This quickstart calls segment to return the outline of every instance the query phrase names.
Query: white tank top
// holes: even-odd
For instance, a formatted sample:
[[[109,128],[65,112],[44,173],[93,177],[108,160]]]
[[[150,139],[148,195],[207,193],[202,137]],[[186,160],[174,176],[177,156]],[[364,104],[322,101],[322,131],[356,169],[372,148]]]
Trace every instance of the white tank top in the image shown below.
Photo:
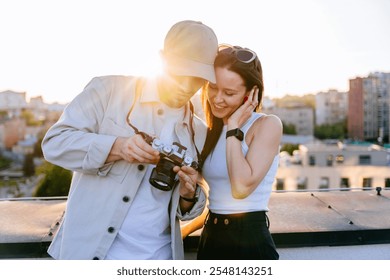
[[[279,155],[276,155],[267,173],[264,178],[253,192],[247,197],[243,199],[235,199],[232,195],[226,160],[226,134],[227,126],[224,126],[220,137],[214,150],[207,158],[204,163],[203,170],[203,175],[207,182],[210,188],[209,197],[209,208],[213,213],[222,214],[229,214],[258,211],[268,211],[268,204],[279,161]],[[251,117],[241,128],[245,135],[255,120],[265,115],[253,112]],[[249,149],[244,139],[242,142],[242,150],[245,156]]]

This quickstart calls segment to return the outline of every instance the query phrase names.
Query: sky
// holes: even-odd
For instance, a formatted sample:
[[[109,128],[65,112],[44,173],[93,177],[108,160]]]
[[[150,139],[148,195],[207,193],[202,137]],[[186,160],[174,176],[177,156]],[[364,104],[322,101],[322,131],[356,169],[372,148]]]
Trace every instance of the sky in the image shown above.
[[[202,21],[214,30],[220,42],[247,47],[255,51],[260,59],[264,71],[265,96],[276,98],[287,94],[301,95],[334,89],[348,91],[349,79],[366,76],[372,72],[390,72],[390,0],[236,0],[137,0],[0,0],[0,91],[11,90],[26,93],[27,99],[41,95],[46,103],[67,103],[77,95],[93,77],[104,75],[155,75],[160,69],[159,52],[162,48],[164,38],[170,27],[178,21],[188,19]]]

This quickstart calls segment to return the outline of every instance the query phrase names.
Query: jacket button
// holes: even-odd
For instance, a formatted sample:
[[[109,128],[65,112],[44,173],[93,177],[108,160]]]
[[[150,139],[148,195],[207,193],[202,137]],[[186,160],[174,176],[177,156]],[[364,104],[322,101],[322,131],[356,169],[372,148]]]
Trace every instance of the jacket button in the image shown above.
[[[158,109],[157,112],[158,115],[162,115],[164,112],[164,110],[162,109]]]
[[[123,202],[129,202],[130,198],[127,196],[125,196],[122,198]]]
[[[137,167],[139,171],[145,170],[143,169],[145,168],[144,165],[138,165]]]
[[[113,233],[115,231],[114,227],[109,227],[108,230],[109,233]]]
[[[93,260],[99,260],[99,257],[94,257]]]

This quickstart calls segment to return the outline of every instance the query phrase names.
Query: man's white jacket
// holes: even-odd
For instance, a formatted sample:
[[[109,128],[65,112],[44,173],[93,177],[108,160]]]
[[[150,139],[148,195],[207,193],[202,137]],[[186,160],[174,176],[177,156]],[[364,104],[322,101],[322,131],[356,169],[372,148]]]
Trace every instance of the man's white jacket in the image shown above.
[[[108,76],[93,78],[82,92],[66,107],[58,122],[49,129],[42,142],[42,149],[46,160],[54,164],[73,171],[73,176],[64,217],[59,229],[50,246],[48,252],[54,259],[104,259],[124,220],[135,196],[147,169],[145,164],[129,163],[123,160],[106,164],[105,162],[115,140],[118,136],[129,137],[135,134],[126,121],[128,112],[134,103],[131,115],[131,123],[140,130],[150,134],[154,133],[153,120],[158,114],[155,104],[150,97],[156,94],[157,87],[154,80],[146,80],[142,87],[142,92],[137,99],[135,93],[137,78],[122,76]],[[205,206],[206,199],[203,189],[199,199],[190,212],[182,214],[179,206],[179,190],[178,185],[173,191],[169,207],[171,230],[173,259],[184,259],[184,253],[179,220],[189,220],[201,214]],[[202,148],[205,140],[206,132],[206,127],[203,121],[193,115],[187,103],[183,121],[176,124],[175,132],[181,144],[188,148],[187,152],[195,157],[197,154],[193,143],[190,121],[195,132],[195,143],[198,149]]]

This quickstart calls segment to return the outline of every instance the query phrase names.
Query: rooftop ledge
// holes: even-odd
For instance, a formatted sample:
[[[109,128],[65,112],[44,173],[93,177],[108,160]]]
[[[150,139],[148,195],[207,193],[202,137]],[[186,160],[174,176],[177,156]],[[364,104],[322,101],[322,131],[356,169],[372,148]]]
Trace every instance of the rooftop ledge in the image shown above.
[[[269,206],[270,230],[282,259],[390,259],[390,190],[386,189],[380,191],[374,190],[286,192],[272,192]],[[34,198],[0,199],[0,259],[39,258],[49,258],[46,251],[53,237],[57,230],[65,209],[66,197],[52,197],[50,198]],[[183,240],[187,259],[195,259],[200,230]]]

